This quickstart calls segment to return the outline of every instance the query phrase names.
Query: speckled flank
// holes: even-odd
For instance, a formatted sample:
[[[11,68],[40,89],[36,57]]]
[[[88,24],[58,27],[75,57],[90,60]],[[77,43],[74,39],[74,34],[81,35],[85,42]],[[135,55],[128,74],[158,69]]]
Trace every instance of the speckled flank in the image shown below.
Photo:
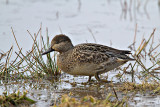
[[[81,44],[74,46],[73,45],[70,39],[66,36],[62,34],[58,35],[57,35],[52,39],[51,44],[51,48],[54,50],[59,52],[59,54],[57,57],[57,64],[60,69],[65,72],[74,75],[79,75],[90,76],[90,77],[95,75],[95,76],[98,81],[102,81],[101,80],[98,75],[109,71],[125,63],[130,60],[134,60],[126,55],[126,54],[130,54],[130,51],[122,50],[115,49],[110,47],[98,44],[88,43]]]

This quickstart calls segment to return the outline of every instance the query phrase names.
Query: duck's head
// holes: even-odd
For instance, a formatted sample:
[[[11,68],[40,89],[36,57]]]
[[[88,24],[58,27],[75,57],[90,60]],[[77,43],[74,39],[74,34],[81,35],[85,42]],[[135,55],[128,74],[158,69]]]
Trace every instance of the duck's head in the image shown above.
[[[44,55],[53,51],[57,51],[61,53],[65,52],[73,48],[73,45],[69,37],[63,34],[58,34],[60,35],[57,35],[53,38],[51,42],[51,47],[45,52],[41,54]]]

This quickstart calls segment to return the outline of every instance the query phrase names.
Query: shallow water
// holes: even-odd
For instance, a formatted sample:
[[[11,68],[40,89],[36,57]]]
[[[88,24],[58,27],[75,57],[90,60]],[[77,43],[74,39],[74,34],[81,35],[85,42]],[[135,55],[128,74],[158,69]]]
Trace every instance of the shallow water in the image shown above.
[[[37,33],[42,22],[42,35],[45,36],[46,26],[50,30],[48,31],[50,38],[55,37],[53,36],[62,32],[67,35],[71,38],[74,45],[81,43],[88,42],[97,43],[106,45],[121,49],[128,49],[128,46],[133,43],[135,32],[135,27],[137,23],[136,44],[140,44],[142,37],[148,38],[155,27],[157,29],[155,33],[155,44],[158,44],[160,41],[160,14],[158,0],[146,0],[140,1],[140,5],[137,0],[127,0],[127,10],[123,9],[124,1],[122,0],[93,0],[73,0],[45,0],[47,1],[39,0],[9,0],[8,5],[5,0],[1,0],[0,3],[0,50],[5,52],[9,50],[12,45],[14,46],[14,52],[18,50],[14,39],[11,31],[11,27],[13,27],[18,42],[21,48],[22,47],[24,52],[30,49],[33,43],[27,31],[28,29],[32,34]],[[61,82],[55,82],[47,80],[28,81],[22,80],[18,81],[20,82],[10,81],[13,84],[0,83],[0,95],[4,91],[13,92],[18,90],[28,90],[29,94],[28,96],[38,101],[36,104],[38,106],[49,106],[54,99],[58,98],[61,94],[66,93],[72,92],[74,96],[78,98],[87,95],[92,95],[98,98],[104,98],[107,92],[104,87],[107,87],[104,85],[100,86],[101,90],[96,88],[96,83],[91,85],[90,84],[84,85],[82,83],[87,81],[88,77],[75,77],[65,74],[64,73],[64,77],[61,77]],[[132,106],[160,106],[160,101],[159,103],[160,96],[155,96],[136,94],[138,95],[134,97],[134,101],[131,101],[130,104]],[[109,81],[118,72],[109,72]],[[96,40],[95,41],[91,34],[92,32]],[[117,83],[116,79],[113,80]],[[130,80],[129,76],[127,80]]]
[[[91,95],[96,98],[101,99],[105,99],[109,93],[113,92],[111,84],[100,84],[95,81],[91,83],[81,82],[79,81],[83,80],[87,80],[87,79],[83,77],[79,77],[69,78],[72,76],[68,76],[67,74],[68,78],[66,76],[60,78],[61,82],[57,82],[53,80],[39,79],[28,80],[8,81],[9,82],[3,81],[5,83],[0,84],[0,95],[2,95],[2,92],[6,91],[10,93],[17,92],[17,90],[20,90],[22,92],[27,90],[28,93],[27,96],[32,99],[38,102],[35,104],[30,105],[32,106],[43,107],[47,107],[59,102],[61,95],[70,93],[71,98],[72,97],[79,98],[83,97],[87,95]],[[130,96],[129,107],[159,107],[160,105],[160,96],[158,95],[151,95],[148,93],[143,93],[145,94],[139,93],[135,94],[133,93],[129,93],[131,94],[127,94],[127,96]],[[117,92],[118,98],[121,99],[125,96],[125,94],[120,92]],[[115,87],[120,85],[120,83],[115,83],[114,85]],[[74,81],[75,82],[70,82],[70,81]]]

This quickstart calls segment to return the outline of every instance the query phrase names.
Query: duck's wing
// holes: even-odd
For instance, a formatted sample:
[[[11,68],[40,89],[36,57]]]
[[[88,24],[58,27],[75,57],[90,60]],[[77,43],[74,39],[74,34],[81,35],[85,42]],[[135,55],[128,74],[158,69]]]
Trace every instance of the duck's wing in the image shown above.
[[[78,45],[74,47],[73,54],[72,56],[74,56],[77,58],[71,58],[74,59],[78,59],[78,61],[85,62],[89,62],[98,64],[101,63],[105,62],[111,59],[113,59],[119,61],[126,62],[130,60],[134,60],[131,58],[126,55],[124,55],[126,54],[121,52],[123,51],[117,50],[116,49],[101,45],[93,44],[80,44],[82,45]]]
[[[99,64],[104,62],[108,60],[110,57],[109,55],[101,52],[89,50],[83,48],[79,46],[80,47],[75,47],[72,52],[72,55],[70,56],[75,57],[70,59],[74,59],[75,62],[77,62],[77,61],[81,63],[92,63]]]
[[[98,52],[107,53],[105,52],[109,53],[122,54],[123,55],[127,54],[131,54],[131,51],[125,50],[121,50],[117,49],[107,46],[98,44],[90,43],[83,43],[85,44],[80,44],[75,47],[77,47],[82,49],[85,50],[98,51]]]

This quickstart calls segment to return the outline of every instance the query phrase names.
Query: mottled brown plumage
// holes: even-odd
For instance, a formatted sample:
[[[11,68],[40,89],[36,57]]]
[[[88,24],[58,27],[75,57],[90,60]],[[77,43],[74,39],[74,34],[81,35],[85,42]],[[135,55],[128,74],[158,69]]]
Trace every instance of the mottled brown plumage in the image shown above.
[[[130,60],[134,60],[126,55],[126,54],[130,54],[130,51],[122,50],[115,49],[110,47],[98,44],[90,43],[85,43],[74,46],[73,45],[70,39],[66,36],[62,34],[58,35],[57,35],[52,39],[51,43],[51,47],[48,51],[43,53],[42,55],[46,54],[52,51],[58,51],[59,53],[59,55],[57,57],[57,64],[60,69],[65,72],[69,74],[76,75],[80,75],[89,76],[89,81],[91,78],[91,76],[95,76],[98,81],[104,81],[99,78],[99,74],[101,74],[109,71],[125,63]]]

